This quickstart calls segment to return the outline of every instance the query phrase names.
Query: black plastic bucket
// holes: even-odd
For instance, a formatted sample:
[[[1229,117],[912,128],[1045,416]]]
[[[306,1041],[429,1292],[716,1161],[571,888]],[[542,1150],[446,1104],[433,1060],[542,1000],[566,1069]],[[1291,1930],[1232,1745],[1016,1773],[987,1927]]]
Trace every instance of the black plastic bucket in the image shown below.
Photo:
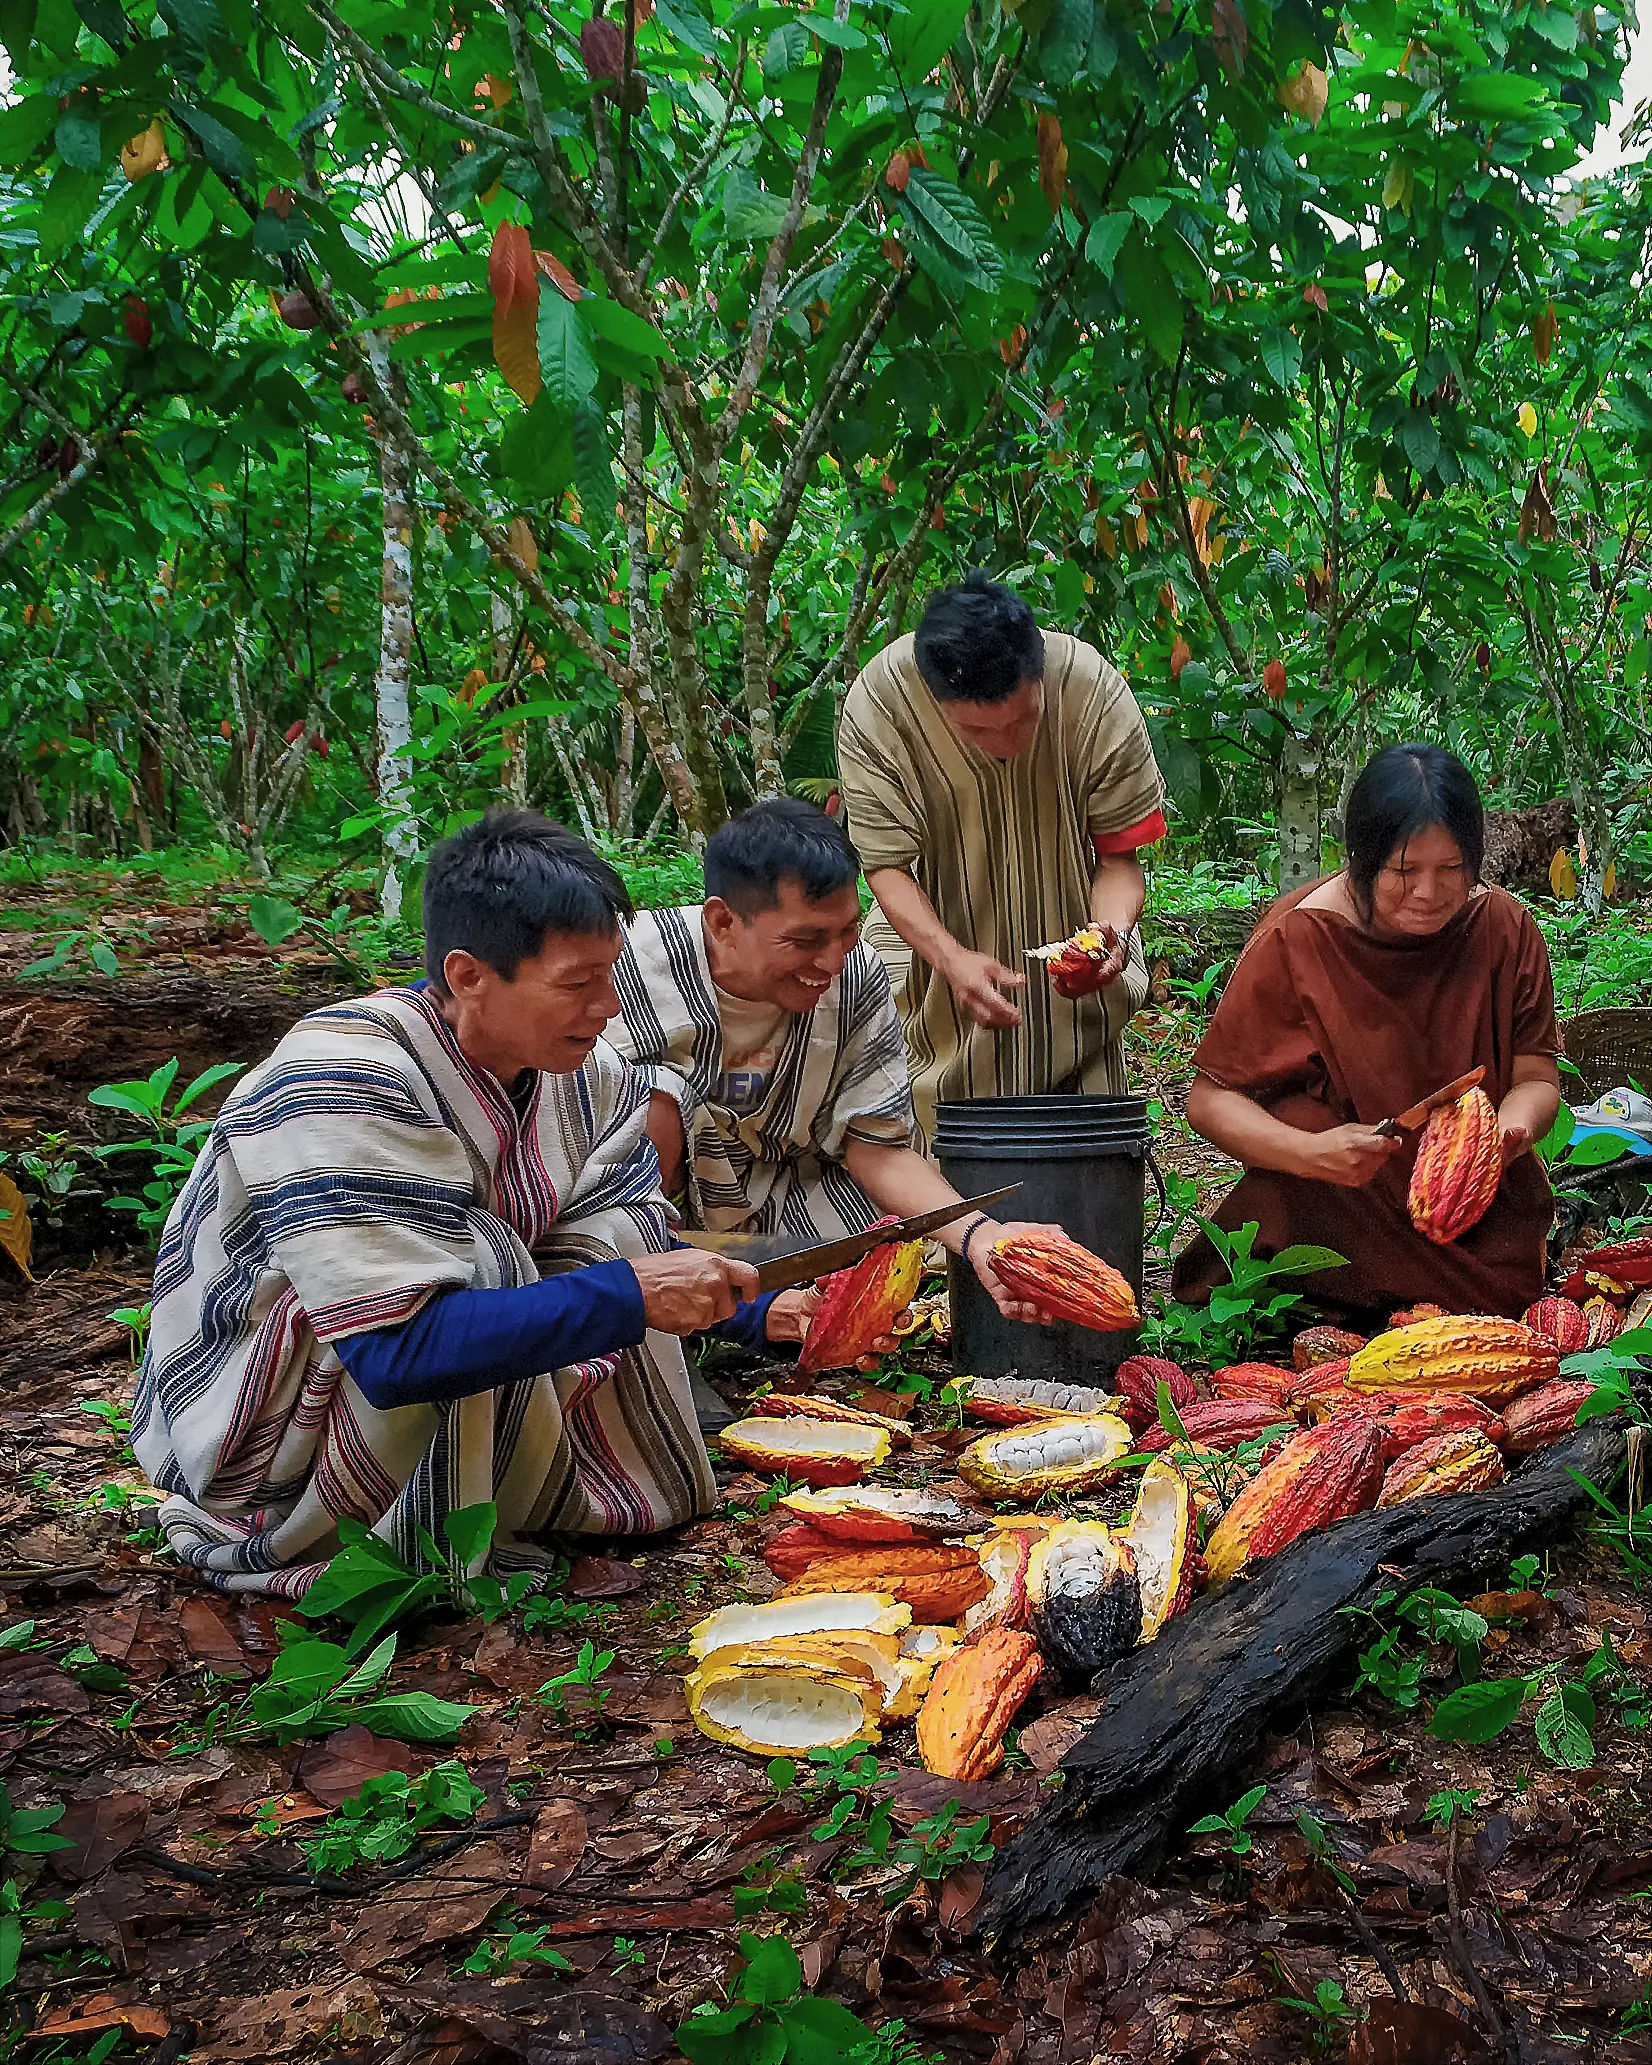
[[[1145,1185],[1151,1130],[1144,1099],[1050,1094],[939,1104],[934,1141],[935,1156],[947,1180],[966,1197],[1016,1182],[1021,1188],[992,1209],[996,1218],[1054,1222],[1123,1273],[1141,1299]],[[1012,1375],[1070,1383],[1103,1384],[1136,1344],[1135,1330],[1102,1333],[1067,1324],[1042,1329],[1003,1319],[969,1268],[953,1257],[950,1266],[953,1365],[956,1373],[983,1377]]]

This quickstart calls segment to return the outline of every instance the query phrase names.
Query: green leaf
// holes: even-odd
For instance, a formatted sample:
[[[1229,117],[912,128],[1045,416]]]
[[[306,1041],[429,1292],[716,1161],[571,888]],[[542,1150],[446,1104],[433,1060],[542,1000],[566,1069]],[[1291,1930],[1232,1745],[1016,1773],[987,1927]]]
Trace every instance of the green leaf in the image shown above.
[[[539,363],[546,389],[560,413],[568,415],[595,389],[598,371],[578,309],[549,280],[540,280],[537,333]]]
[[[76,98],[57,120],[55,134],[56,146],[63,163],[79,171],[99,173],[102,161],[100,124],[93,104]]]
[[[1592,1732],[1596,1721],[1595,1701],[1585,1685],[1573,1682],[1560,1685],[1540,1705],[1534,1719],[1535,1738],[1542,1753],[1552,1763],[1565,1768],[1580,1770],[1592,1768],[1596,1755]]]
[[[0,1651],[23,1648],[27,1644],[34,1634],[36,1623],[33,1619],[27,1619],[17,1623],[0,1633]]]
[[[1294,391],[1300,378],[1302,352],[1301,339],[1285,326],[1270,326],[1260,334],[1260,351],[1264,366],[1276,385],[1287,392]]]
[[[710,24],[692,0],[657,0],[656,21],[679,41],[700,55],[709,58],[716,56],[717,46],[716,39]]]
[[[1422,409],[1410,409],[1401,417],[1397,430],[1398,441],[1410,464],[1420,473],[1428,473],[1434,469],[1440,458],[1440,440],[1432,419]]]
[[[765,80],[775,80],[783,76],[808,56],[810,48],[809,31],[800,21],[790,21],[776,26],[766,41],[762,55],[761,66]]]
[[[0,1914],[0,1994],[10,1989],[17,1976],[23,1940],[21,1916],[16,1912],[9,1909]]]
[[[41,204],[40,247],[43,258],[54,259],[61,256],[75,244],[102,195],[103,181],[101,172],[79,170],[63,164],[54,174]]]
[[[1088,57],[1096,12],[1093,0],[1055,0],[1042,34],[1039,47],[1039,62],[1044,82],[1053,88],[1061,89],[1071,86]]]
[[[497,1506],[492,1500],[452,1511],[445,1518],[442,1530],[455,1563],[461,1571],[467,1571],[486,1555],[493,1542],[497,1526]]]
[[[226,1062],[212,1065],[193,1079],[177,1098],[173,1106],[173,1118],[179,1116],[202,1095],[220,1082],[225,1081],[242,1071],[246,1064],[233,1062]]]
[[[1548,99],[1548,89],[1542,81],[1507,73],[1484,71],[1469,71],[1457,82],[1453,97],[1461,112],[1495,118],[1504,118],[1534,109]]]
[[[1553,1125],[1537,1145],[1536,1151],[1540,1159],[1546,1166],[1551,1164],[1559,1153],[1570,1141],[1576,1128],[1576,1118],[1571,1106],[1563,1101],[1559,1106]]]
[[[90,29],[114,50],[123,50],[131,38],[132,32],[118,0],[75,0],[76,11]]]
[[[767,242],[777,233],[787,211],[787,202],[767,192],[753,175],[741,167],[734,167],[724,181],[723,208],[726,235],[734,242]]]
[[[1603,1166],[1628,1154],[1629,1148],[1622,1139],[1607,1133],[1594,1133],[1578,1141],[1567,1150],[1563,1159],[1565,1168],[1585,1169]]]
[[[253,895],[249,905],[249,922],[258,936],[268,944],[279,946],[301,929],[305,923],[303,913],[291,903],[264,895]]]
[[[1294,1244],[1283,1249],[1257,1266],[1268,1276],[1316,1273],[1324,1269],[1348,1265],[1348,1260],[1333,1249],[1309,1244]]]
[[[195,72],[200,70],[213,45],[223,35],[223,25],[214,0],[157,0],[157,11],[194,61]]]
[[[1086,238],[1085,255],[1088,261],[1096,266],[1104,278],[1111,280],[1117,258],[1134,225],[1134,217],[1127,210],[1102,215],[1093,223]]]
[[[364,1703],[347,1716],[379,1734],[395,1740],[414,1742],[453,1740],[477,1711],[471,1705],[443,1700],[428,1693],[414,1691]]]
[[[1153,353],[1165,363],[1174,363],[1180,351],[1184,324],[1184,305],[1166,264],[1137,227],[1123,244],[1114,281],[1128,310],[1140,323]]]
[[[221,120],[198,106],[174,106],[171,111],[175,119],[195,137],[208,164],[230,186],[251,184],[254,178],[254,168],[250,154],[238,135]]]
[[[872,2043],[872,2033],[862,2019],[838,2001],[812,1996],[805,1996],[778,2008],[779,2021],[786,2038],[786,2065],[843,2065],[844,2060],[853,2057],[858,2047]]]
[[[508,153],[505,145],[482,146],[457,158],[442,179],[437,198],[444,212],[457,212],[481,194],[491,188],[502,172]]]
[[[969,11],[970,0],[909,0],[905,13],[896,15],[888,22],[887,33],[890,55],[901,80],[910,87],[918,84],[936,69],[962,33]]]
[[[787,2050],[785,2033],[772,2013],[755,2011],[749,2002],[711,2015],[693,2016],[676,2031],[677,2046],[693,2065],[783,2065]]]
[[[25,70],[30,44],[35,32],[38,0],[0,0],[0,42],[4,43],[10,57],[14,74],[21,75]]]
[[[1485,1743],[1502,1734],[1514,1721],[1528,1692],[1528,1681],[1524,1678],[1484,1680],[1461,1688],[1440,1701],[1429,1724],[1429,1732],[1441,1740]]]
[[[823,43],[845,50],[857,50],[865,47],[868,39],[865,34],[851,23],[838,23],[831,13],[818,10],[802,18],[808,30]]]
[[[778,1935],[760,1936],[745,1932],[740,1938],[740,1948],[747,1962],[736,1983],[737,1991],[745,2000],[762,2005],[770,2005],[795,1998],[801,1990],[802,1968],[797,1953],[786,1939]]]
[[[32,161],[56,125],[58,116],[56,97],[36,93],[0,112],[0,168],[19,169]]]
[[[639,355],[659,360],[670,360],[673,355],[671,346],[654,326],[621,304],[595,293],[587,293],[579,303],[579,311],[591,331],[610,342]]]
[[[587,397],[574,412],[570,429],[574,478],[588,535],[605,539],[614,526],[616,499],[607,424],[601,409]]]

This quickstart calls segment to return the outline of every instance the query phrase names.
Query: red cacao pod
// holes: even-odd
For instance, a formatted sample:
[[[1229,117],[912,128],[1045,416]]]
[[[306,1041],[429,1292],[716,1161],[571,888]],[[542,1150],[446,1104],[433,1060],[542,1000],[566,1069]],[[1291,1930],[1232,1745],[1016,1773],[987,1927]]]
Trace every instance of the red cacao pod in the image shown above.
[[[1411,1177],[1408,1206],[1413,1223],[1426,1238],[1438,1244],[1450,1244],[1479,1221],[1492,1204],[1501,1183],[1504,1164],[1502,1142],[1495,1106],[1478,1086],[1429,1115]]]

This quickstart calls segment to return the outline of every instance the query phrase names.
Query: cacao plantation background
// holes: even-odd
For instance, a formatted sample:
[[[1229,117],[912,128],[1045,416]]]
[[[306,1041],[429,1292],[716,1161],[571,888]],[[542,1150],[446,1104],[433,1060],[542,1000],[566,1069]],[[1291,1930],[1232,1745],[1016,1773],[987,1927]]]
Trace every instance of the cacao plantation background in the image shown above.
[[[856,672],[943,584],[982,567],[1118,663],[1145,709],[1169,798],[1144,921],[1152,995],[1126,1037],[1164,1168],[1131,1430],[1158,1448],[1252,1409],[1256,1438],[1219,1461],[1221,1510],[1350,1334],[1292,1372],[1293,1274],[1232,1247],[1228,1303],[1191,1311],[1164,1297],[1170,1257],[1236,1172],[1183,1119],[1193,1048],[1261,906],[1335,863],[1347,787],[1378,745],[1436,739],[1473,767],[1491,809],[1489,871],[1527,897],[1549,942],[1562,1016],[1652,1000],[1652,111],[1637,107],[1635,9],[1500,0],[0,0],[0,2026],[0,2065],[293,2059],[297,2065],[635,2065],[1065,2065],[1106,2059],[1641,2060],[1652,2017],[1646,1487],[1564,1472],[1505,1487],[1485,1405],[1442,1423],[1487,1497],[1470,1556],[1385,1516],[1431,1580],[1273,1601],[1267,1686],[1229,1667],[1214,1617],[1196,1729],[1138,1679],[1120,1709],[1178,1785],[1171,1808],[1120,1749],[1057,1769],[1100,1715],[1085,1613],[1042,1602],[1046,1660],[1069,1641],[1067,1680],[945,1777],[905,1739],[768,1762],[702,1740],[681,1689],[696,1624],[788,1580],[770,1475],[737,1474],[715,1520],[567,1560],[542,1597],[466,1584],[471,1538],[437,1543],[441,1575],[334,1559],[333,1599],[370,1605],[314,1625],[192,1585],[169,1556],[126,1438],[159,1231],[223,1084],[315,1005],[417,971],[419,871],[432,844],[501,798],[544,808],[612,855],[642,905],[695,899],[706,836],[755,796],[834,796],[837,711]],[[890,1468],[916,1494],[972,1434],[928,1298],[859,1399],[921,1424]],[[1652,1230],[1646,1182],[1556,1131],[1554,1251]],[[1648,1336],[1613,1355],[1581,1271],[1566,1377],[1646,1423]],[[1153,1631],[1192,1591],[1196,1501],[1155,1481],[1136,1538],[1160,1579]],[[1064,1551],[1142,1622],[1119,1502],[1087,1505]],[[976,1604],[1015,1568],[936,1538],[910,1596]],[[1023,1471],[972,1482],[1004,1510],[1056,1511],[1009,1396],[1000,1440]],[[1035,1635],[997,1628],[1001,1698],[1040,1681]],[[1571,1434],[1577,1403],[1544,1391],[1550,1415],[1510,1457]],[[1092,1902],[1065,1936],[1039,1931],[1075,1886]]]

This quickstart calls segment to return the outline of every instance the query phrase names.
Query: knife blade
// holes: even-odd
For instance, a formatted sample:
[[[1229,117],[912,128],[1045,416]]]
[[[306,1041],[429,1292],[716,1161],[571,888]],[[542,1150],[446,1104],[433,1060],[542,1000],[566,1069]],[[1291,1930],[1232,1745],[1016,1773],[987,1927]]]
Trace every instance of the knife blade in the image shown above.
[[[756,1262],[760,1294],[814,1281],[818,1277],[850,1266],[881,1245],[920,1237],[972,1211],[982,1210],[1009,1195],[1021,1186],[1014,1184],[838,1240],[776,1255],[771,1251],[776,1236],[692,1232],[678,1236],[688,1243],[733,1259]]]
[[[1436,1109],[1459,1098],[1480,1084],[1486,1072],[1484,1066],[1479,1066],[1420,1100],[1396,1116],[1380,1123],[1375,1130],[1379,1133],[1393,1136],[1403,1131],[1415,1130]]]

